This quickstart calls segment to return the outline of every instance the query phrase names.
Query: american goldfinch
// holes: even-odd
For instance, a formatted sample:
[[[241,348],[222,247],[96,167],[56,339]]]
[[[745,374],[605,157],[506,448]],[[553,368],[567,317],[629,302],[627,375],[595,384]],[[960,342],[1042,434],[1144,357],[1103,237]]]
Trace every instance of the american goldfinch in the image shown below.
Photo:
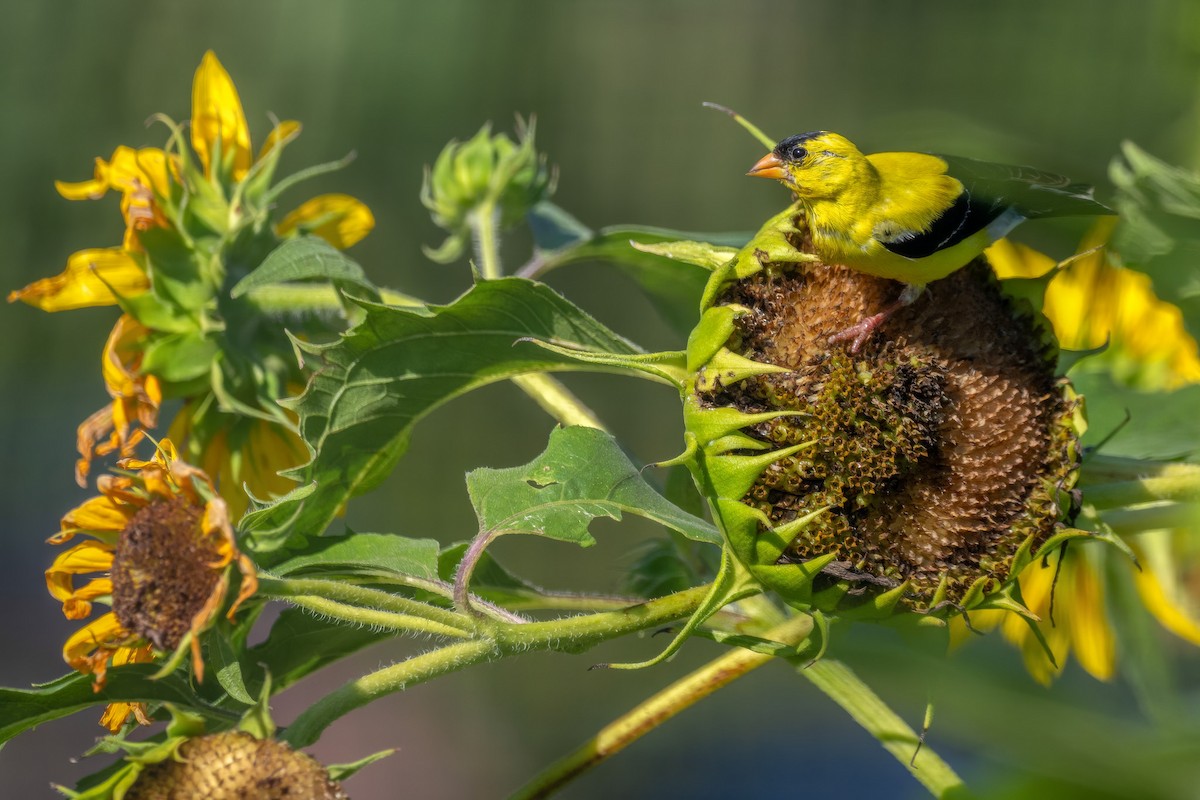
[[[806,214],[816,256],[826,263],[838,264],[907,284],[896,302],[832,338],[836,341],[851,341],[854,352],[893,312],[919,298],[925,284],[960,269],[1026,219],[1057,216],[1110,214],[1114,212],[1092,198],[1092,188],[1055,174],[1026,167],[1002,165],[968,158],[909,152],[864,154],[843,136],[831,132],[815,131],[785,138],[751,168],[748,175],[778,179],[794,191]]]

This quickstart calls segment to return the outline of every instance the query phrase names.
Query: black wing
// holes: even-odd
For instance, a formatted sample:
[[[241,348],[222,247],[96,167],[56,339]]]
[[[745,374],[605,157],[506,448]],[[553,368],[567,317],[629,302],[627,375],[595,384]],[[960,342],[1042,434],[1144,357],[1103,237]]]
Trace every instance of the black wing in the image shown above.
[[[1008,208],[1005,203],[989,202],[976,198],[964,181],[964,191],[949,208],[935,219],[928,230],[889,241],[877,236],[886,249],[900,256],[912,259],[924,258],[940,250],[950,247],[967,238],[989,225]]]
[[[1092,186],[1073,182],[1064,176],[1028,167],[999,164],[961,157],[939,155],[949,166],[948,173],[963,183],[976,202],[1013,208],[1027,219],[1055,216],[1105,215],[1115,213],[1092,197]]]
[[[988,226],[1010,208],[1025,219],[1059,216],[1107,215],[1115,212],[1093,199],[1091,186],[1072,182],[1064,176],[1028,167],[999,164],[962,157],[937,155],[948,164],[948,173],[963,184],[964,191],[946,211],[933,221],[929,229],[906,238],[880,242],[890,251],[907,258],[922,258],[954,245]]]

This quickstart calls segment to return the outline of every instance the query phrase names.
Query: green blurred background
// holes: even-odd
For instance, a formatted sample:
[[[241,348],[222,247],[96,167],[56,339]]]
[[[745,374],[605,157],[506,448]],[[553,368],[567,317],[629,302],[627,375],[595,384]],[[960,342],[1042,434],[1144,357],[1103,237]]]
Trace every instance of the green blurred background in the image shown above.
[[[268,113],[304,122],[304,134],[285,156],[284,171],[358,152],[349,169],[292,193],[284,206],[320,191],[349,191],[373,208],[379,227],[352,252],[377,281],[433,300],[450,300],[468,285],[465,267],[431,265],[419,248],[442,241],[417,198],[423,170],[449,138],[467,138],[487,119],[508,130],[514,113],[537,114],[538,144],[562,172],[556,201],[591,226],[634,222],[690,230],[752,230],[787,199],[783,188],[741,177],[762,149],[728,119],[700,107],[705,99],[733,106],[776,137],[821,127],[844,133],[864,148],[942,151],[1044,167],[1104,186],[1107,163],[1125,138],[1170,161],[1200,167],[1200,6],[1183,0],[966,3],[956,0],[761,2],[509,2],[501,0],[140,3],[2,2],[0,124],[0,288],[12,289],[59,270],[74,250],[117,244],[121,229],[115,199],[83,205],[58,198],[52,180],[82,180],[117,145],[163,145],[166,129],[142,125],[153,112],[187,117],[192,74],[205,50],[213,48],[237,83],[257,143],[269,129]],[[671,664],[644,673],[585,672],[592,661],[646,657],[661,643],[640,640],[575,658],[541,655],[452,677],[376,704],[338,723],[312,751],[325,761],[348,761],[388,746],[400,752],[351,780],[355,798],[488,798],[502,795],[636,701],[719,652],[698,640]],[[61,675],[60,643],[72,629],[46,594],[41,573],[53,555],[44,543],[61,514],[90,494],[73,484],[74,426],[107,399],[97,367],[114,310],[94,309],[53,316],[13,305],[0,310],[0,450],[6,459],[0,489],[6,556],[0,561],[1,685],[22,686]],[[669,724],[564,793],[564,797],[922,796],[900,766],[804,681],[774,664]],[[389,484],[353,507],[346,521],[356,528],[458,540],[474,533],[462,477],[473,466],[515,466],[541,452],[551,422],[505,384],[453,403],[419,427],[409,454]],[[1017,654],[992,637],[955,658],[957,676],[984,669],[1027,704],[972,703],[969,693],[939,697],[945,718],[930,741],[970,779],[1004,775],[1022,748],[980,746],[979,731],[1048,736],[1021,708],[1131,708],[1125,688],[1099,685],[1073,667],[1050,694],[1024,676]],[[567,379],[613,426],[639,462],[669,457],[681,446],[678,402],[663,388],[619,377]],[[97,709],[44,727],[0,750],[0,795],[49,797],[48,781],[70,784],[102,762],[71,763],[98,736]],[[502,542],[497,553],[550,587],[611,590],[644,528],[599,524],[599,546],[585,552],[545,542]],[[681,346],[626,280],[599,264],[554,273],[549,281],[611,326],[651,348]],[[868,630],[847,636],[857,666],[883,681],[888,699],[916,725],[931,681],[916,662],[894,670],[881,654],[889,635]],[[420,647],[395,642],[327,671],[280,698],[274,711],[282,724],[319,693]],[[1066,254],[1080,228],[1030,230],[1031,239]],[[528,243],[516,234],[506,245],[515,267]]]

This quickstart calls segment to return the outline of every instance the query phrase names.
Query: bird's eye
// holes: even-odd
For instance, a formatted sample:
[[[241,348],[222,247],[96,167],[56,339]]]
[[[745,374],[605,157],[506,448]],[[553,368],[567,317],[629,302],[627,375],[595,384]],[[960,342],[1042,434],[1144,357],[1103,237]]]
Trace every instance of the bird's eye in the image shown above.
[[[803,160],[807,155],[807,151],[803,146],[795,145],[788,152],[789,160],[796,161]]]

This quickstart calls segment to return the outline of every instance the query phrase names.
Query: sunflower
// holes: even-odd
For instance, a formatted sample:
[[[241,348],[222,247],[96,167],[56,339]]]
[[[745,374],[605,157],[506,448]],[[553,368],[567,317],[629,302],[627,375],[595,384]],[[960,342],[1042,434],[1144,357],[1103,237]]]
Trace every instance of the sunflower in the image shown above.
[[[1109,264],[1106,249],[1116,218],[1099,220],[1081,241],[1076,255],[1048,283],[1043,309],[1064,349],[1086,350],[1110,344],[1103,356],[1111,370],[1144,389],[1169,390],[1200,381],[1200,360],[1197,343],[1186,331],[1179,308],[1156,297],[1147,274]],[[1099,680],[1109,680],[1116,672],[1116,641],[1107,610],[1107,591],[1098,549],[1080,542],[1028,565],[1018,577],[1024,603],[1038,617],[1036,633],[1025,620],[998,610],[971,613],[970,626],[980,631],[999,626],[1006,639],[1021,650],[1028,672],[1041,683],[1048,684],[1063,668],[1072,653],[1084,670]],[[1200,559],[1193,530],[1118,531],[1139,563],[1131,578],[1144,607],[1166,629],[1192,644],[1200,645],[1200,611],[1188,590]],[[1043,277],[1057,266],[1049,256],[1003,239],[987,251],[987,257],[1000,278]],[[951,620],[952,638],[957,644],[969,635],[964,620]],[[1095,474],[1086,458],[1081,472],[1084,482]],[[1192,470],[1188,465],[1176,465],[1175,470]]]
[[[276,403],[280,386],[303,384],[304,375],[285,365],[269,376],[243,358],[248,342],[271,363],[288,365],[292,349],[280,326],[262,324],[262,312],[250,305],[230,302],[228,290],[286,237],[312,234],[339,248],[351,247],[369,233],[375,222],[368,207],[346,194],[323,194],[306,201],[272,225],[276,194],[270,183],[284,146],[299,135],[298,121],[277,122],[255,156],[244,110],[232,79],[212,52],[205,53],[192,86],[190,138],[175,123],[160,117],[175,133],[166,149],[117,147],[110,159],[96,158],[91,180],[55,183],[60,195],[71,200],[92,200],[118,193],[124,229],[121,247],[82,250],[69,257],[65,271],[9,293],[9,297],[51,312],[120,303],[123,311],[102,352],[102,372],[111,401],[86,419],[78,428],[76,478],[83,487],[94,458],[114,453],[127,459],[147,431],[154,429],[164,396],[184,399],[184,412],[220,406],[222,421],[177,420],[171,431],[195,463],[205,466],[237,515],[247,504],[243,483],[260,496],[282,489],[276,471],[302,463],[307,455]],[[238,463],[217,464],[209,452],[223,453]],[[271,448],[250,453],[240,443],[252,442]],[[277,432],[258,430],[277,423]]]
[[[240,588],[228,611],[229,617],[257,587],[254,566],[236,547],[225,504],[204,472],[178,459],[173,444],[165,439],[150,462],[127,458],[120,462],[123,474],[102,476],[97,482],[100,493],[64,516],[59,533],[48,541],[61,545],[82,534],[89,538],[60,553],[46,573],[47,589],[63,606],[64,616],[75,621],[90,617],[96,602],[108,604],[112,610],[95,618],[69,637],[63,648],[64,660],[77,671],[94,676],[94,689],[104,688],[108,667],[150,661],[156,656],[189,646],[196,680],[202,680],[204,671],[198,635],[213,622],[228,593],[231,567],[236,564],[241,575]],[[110,704],[101,722],[115,732],[131,714],[146,723],[145,709],[139,704]],[[76,576],[92,575],[83,585],[76,585]]]

